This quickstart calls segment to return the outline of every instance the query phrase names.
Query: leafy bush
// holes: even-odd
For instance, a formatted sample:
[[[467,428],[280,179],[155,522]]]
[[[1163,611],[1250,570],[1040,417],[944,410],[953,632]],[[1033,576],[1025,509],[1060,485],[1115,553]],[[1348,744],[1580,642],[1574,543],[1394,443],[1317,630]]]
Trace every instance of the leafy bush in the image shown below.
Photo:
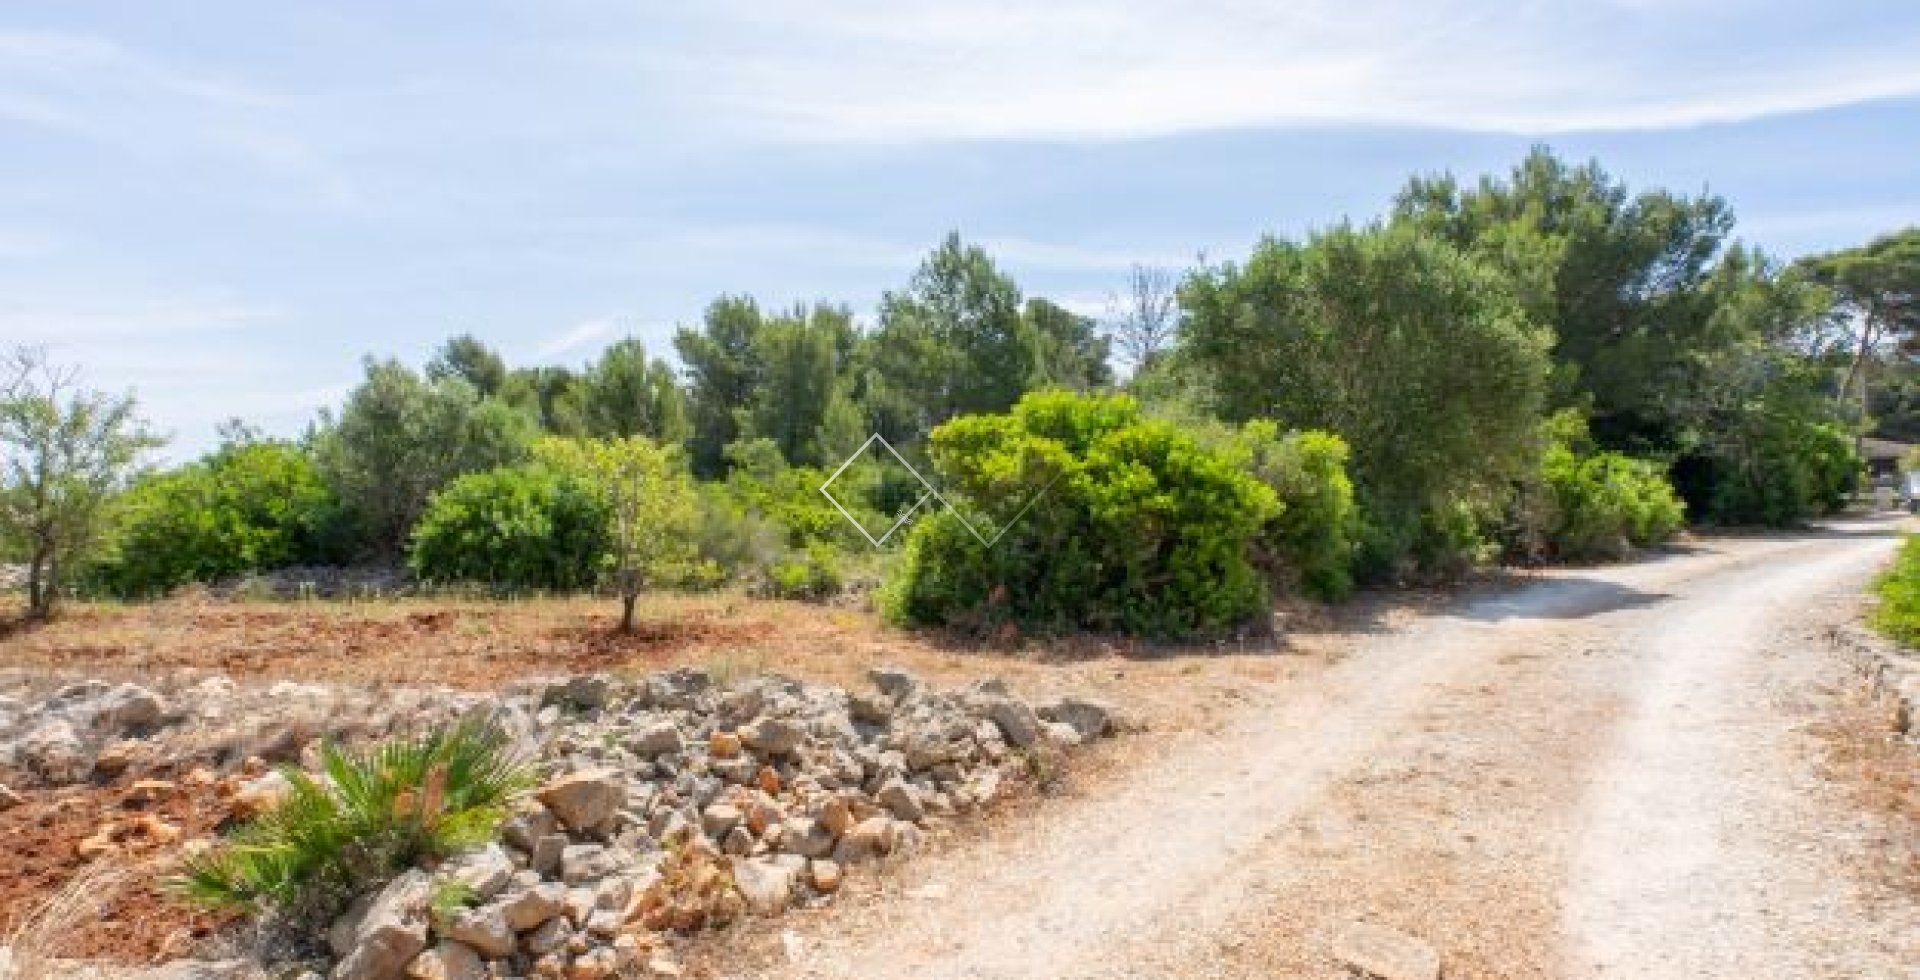
[[[1632,546],[1646,546],[1666,539],[1682,527],[1686,510],[1658,463],[1610,451],[1595,452],[1582,415],[1568,410],[1551,417],[1544,426],[1548,444],[1542,456],[1539,480],[1545,492],[1545,512],[1538,517],[1543,547],[1555,557],[1574,560],[1624,557]]]
[[[296,564],[324,562],[339,557],[348,543],[342,507],[306,453],[287,442],[230,443],[201,460],[139,480],[118,503],[119,525],[112,553],[93,571],[92,580],[106,591],[123,596],[151,594],[183,584]]]
[[[525,464],[460,476],[434,496],[413,532],[408,560],[413,574],[425,580],[485,582],[501,588],[587,589],[594,584],[610,539],[608,508],[582,479],[541,464]]]
[[[1884,634],[1910,647],[1920,646],[1920,536],[1908,535],[1893,562],[1876,580],[1874,590],[1880,600],[1872,615],[1873,625]]]
[[[1261,577],[1248,560],[1248,546],[1280,509],[1272,490],[1240,469],[1228,454],[1206,448],[1170,422],[1144,418],[1131,398],[1048,392],[1027,395],[1008,414],[963,416],[934,429],[931,450],[936,477],[954,509],[942,509],[912,527],[900,568],[880,593],[881,608],[894,621],[994,631],[1011,624],[1028,631],[1113,630],[1162,637],[1214,634],[1244,623],[1266,610],[1268,596]]]
[[[1268,521],[1257,541],[1258,562],[1309,596],[1335,601],[1351,593],[1359,516],[1352,483],[1345,470],[1349,451],[1343,439],[1330,433],[1314,431],[1281,434],[1273,421],[1255,420],[1242,427],[1235,442],[1243,466],[1275,492],[1280,504],[1279,512]]]
[[[328,743],[321,751],[322,779],[292,766],[283,771],[291,790],[284,800],[209,851],[187,858],[177,886],[188,898],[208,906],[272,908],[306,922],[324,922],[356,894],[423,859],[443,856],[490,839],[511,798],[531,784],[532,774],[499,728],[468,720],[417,739],[389,741],[364,752],[350,752]]]
[[[1757,525],[1788,528],[1842,508],[1857,482],[1862,469],[1851,434],[1840,424],[1815,421],[1788,412],[1766,412],[1729,431],[1720,433],[1699,451],[1677,462],[1674,481],[1705,522],[1718,525]]]
[[[771,563],[767,570],[764,588],[767,593],[776,598],[817,600],[838,594],[844,585],[837,552],[829,546],[816,545],[807,549],[789,553]]]

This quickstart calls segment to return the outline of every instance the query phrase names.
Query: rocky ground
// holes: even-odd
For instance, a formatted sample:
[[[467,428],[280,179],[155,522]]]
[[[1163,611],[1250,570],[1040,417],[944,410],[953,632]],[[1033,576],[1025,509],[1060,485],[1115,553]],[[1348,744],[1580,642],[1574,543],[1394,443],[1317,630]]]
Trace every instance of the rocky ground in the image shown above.
[[[0,897],[18,908],[96,861],[141,867],[100,913],[79,924],[88,953],[150,962],[215,948],[238,937],[235,919],[192,910],[162,887],[166,858],[275,803],[287,785],[267,761],[308,762],[321,737],[354,744],[479,716],[503,728],[548,777],[500,831],[500,842],[439,869],[406,875],[361,902],[327,932],[326,952],[308,964],[315,972],[342,980],[418,977],[535,976],[587,980],[642,969],[670,975],[679,971],[668,937],[829,901],[847,877],[873,865],[902,862],[948,824],[984,812],[1009,791],[1047,780],[1069,751],[1114,731],[1112,711],[1100,701],[1063,696],[1031,704],[994,679],[938,692],[904,669],[873,668],[870,688],[854,691],[765,675],[719,682],[703,669],[681,668],[630,680],[603,674],[523,679],[495,697],[445,690],[368,692],[289,681],[247,690],[217,677],[161,691],[128,682],[83,681],[51,689],[18,676],[0,708],[0,830],[30,843],[9,859]],[[458,882],[470,908],[435,917],[427,906],[448,882]]]

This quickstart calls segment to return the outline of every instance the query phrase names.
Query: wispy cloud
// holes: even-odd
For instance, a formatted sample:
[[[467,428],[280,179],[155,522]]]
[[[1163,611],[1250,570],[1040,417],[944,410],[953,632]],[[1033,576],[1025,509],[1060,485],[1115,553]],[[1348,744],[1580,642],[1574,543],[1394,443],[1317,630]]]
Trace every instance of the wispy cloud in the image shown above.
[[[1507,0],[1296,0],[1282,4],[1244,0],[1059,0],[1043,5],[1007,0],[843,0],[786,9],[748,0],[713,0],[690,17],[723,42],[663,65],[691,93],[702,93],[749,127],[800,140],[886,142],[938,139],[1099,139],[1144,137],[1219,128],[1332,122],[1423,126],[1531,134],[1669,128],[1730,121],[1920,93],[1920,69],[1911,26],[1846,24],[1765,45],[1766,57],[1752,55],[1765,33],[1792,27],[1776,10],[1743,0],[1707,4],[1539,2],[1515,5]]]
[[[575,352],[595,342],[611,337],[620,326],[619,318],[612,316],[600,316],[583,321],[547,339],[535,349],[535,357],[540,358],[551,358]]]
[[[175,299],[124,301],[43,297],[28,299],[0,299],[0,335],[22,343],[64,346],[136,339],[166,341],[190,335],[239,330],[284,316],[284,310],[227,299]]]

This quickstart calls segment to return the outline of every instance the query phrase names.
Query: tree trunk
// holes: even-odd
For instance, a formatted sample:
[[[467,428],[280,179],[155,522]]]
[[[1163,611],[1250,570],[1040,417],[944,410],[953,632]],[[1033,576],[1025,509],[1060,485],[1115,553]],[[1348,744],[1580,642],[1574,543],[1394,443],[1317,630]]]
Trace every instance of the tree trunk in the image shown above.
[[[637,591],[623,590],[622,595],[622,603],[623,609],[621,623],[619,629],[622,634],[631,634],[634,629],[634,621],[635,609],[638,596]]]
[[[28,582],[28,619],[44,621],[51,618],[55,588],[55,574],[51,556],[43,549],[37,549],[29,559]]]

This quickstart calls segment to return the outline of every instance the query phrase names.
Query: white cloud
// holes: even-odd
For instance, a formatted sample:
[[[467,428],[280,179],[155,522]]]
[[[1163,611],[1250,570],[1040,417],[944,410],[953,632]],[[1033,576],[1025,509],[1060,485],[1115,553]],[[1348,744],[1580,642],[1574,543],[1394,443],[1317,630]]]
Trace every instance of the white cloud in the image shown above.
[[[613,316],[603,316],[586,320],[550,338],[535,349],[535,357],[545,359],[572,352],[613,334],[619,326],[619,320]]]
[[[1218,128],[1333,122],[1424,126],[1533,134],[1684,127],[1920,93],[1913,27],[1831,31],[1781,39],[1782,18],[1750,0],[1682,4],[1629,1],[1598,5],[1564,0],[1515,4],[1505,0],[1216,0],[1058,0],[1041,6],[1020,0],[854,0],[787,7],[748,0],[714,0],[689,15],[712,45],[657,64],[686,92],[701,93],[746,128],[797,140],[887,142],[958,138],[1135,138]]]
[[[29,300],[0,300],[0,335],[18,343],[56,345],[102,343],[135,339],[165,341],[191,334],[237,330],[282,316],[277,308],[226,299],[180,299],[110,302],[43,297]]]

